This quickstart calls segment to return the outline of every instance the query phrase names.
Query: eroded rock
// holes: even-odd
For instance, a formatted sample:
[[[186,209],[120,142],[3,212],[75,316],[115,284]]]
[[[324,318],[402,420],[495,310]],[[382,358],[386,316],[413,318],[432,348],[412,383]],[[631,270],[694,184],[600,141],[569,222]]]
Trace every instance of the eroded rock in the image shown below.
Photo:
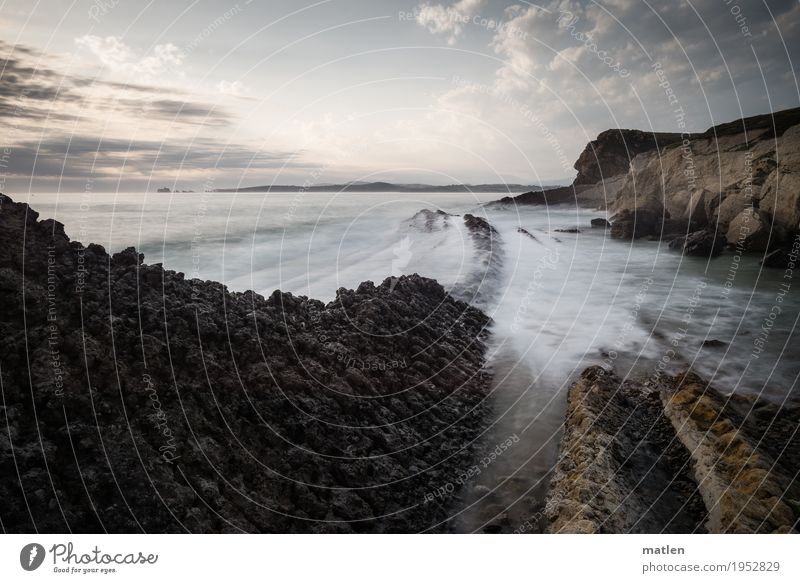
[[[663,375],[641,380],[622,380],[599,367],[591,367],[570,387],[564,437],[559,461],[554,473],[546,507],[550,532],[731,532],[743,533],[796,532],[800,515],[800,484],[795,474],[800,461],[800,437],[796,429],[800,408],[796,402],[781,405],[741,395],[725,396],[694,374]]]
[[[485,423],[489,379],[482,374],[486,315],[448,295],[437,282],[414,275],[341,290],[330,304],[276,290],[267,298],[253,292],[233,293],[217,282],[184,279],[184,275],[149,264],[132,247],[110,257],[100,246],[71,242],[54,222],[39,222],[34,210],[0,195],[0,277],[2,381],[7,428],[0,439],[2,522],[6,532],[414,532],[432,527],[450,516],[455,497],[433,498],[429,494],[448,483],[473,462],[473,449]]]

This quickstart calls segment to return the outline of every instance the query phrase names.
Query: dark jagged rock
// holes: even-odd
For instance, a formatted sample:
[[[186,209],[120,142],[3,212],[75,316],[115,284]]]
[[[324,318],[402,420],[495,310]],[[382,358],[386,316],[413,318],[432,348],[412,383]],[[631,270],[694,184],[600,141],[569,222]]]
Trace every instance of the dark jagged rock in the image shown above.
[[[572,187],[560,187],[537,191],[531,191],[515,196],[507,196],[488,204],[492,206],[520,205],[549,206],[564,204],[576,204],[577,200],[577,191]]]
[[[723,235],[706,230],[700,230],[677,238],[671,241],[669,245],[670,249],[677,250],[688,256],[705,257],[705,258],[716,257],[722,254],[727,242]]]
[[[527,230],[521,227],[517,227],[517,232],[529,238],[538,243],[540,243],[540,242],[536,236],[531,233]]]
[[[685,235],[698,230],[696,224],[684,218],[664,218],[661,224],[661,231],[657,238],[669,240],[681,235]]]
[[[409,221],[409,226],[413,227],[424,232],[432,232],[444,229],[450,227],[449,217],[457,216],[438,209],[432,212],[430,209],[422,209],[415,214]]]
[[[497,230],[484,218],[475,216],[471,214],[464,214],[464,223],[471,234],[481,239],[490,239],[494,236],[497,236]]]
[[[779,268],[786,269],[788,266],[794,268],[800,254],[800,234],[796,234],[790,241],[765,255],[761,262],[764,267]]]
[[[233,293],[217,282],[184,279],[183,275],[146,262],[132,247],[110,257],[101,246],[70,242],[59,222],[42,221],[31,208],[3,196],[0,200],[0,304],[0,360],[6,429],[0,435],[2,526],[6,532],[410,532],[431,528],[450,516],[450,499],[431,499],[425,495],[452,481],[461,469],[473,463],[473,443],[486,425],[488,381],[483,375],[485,314],[448,296],[438,283],[412,274],[376,286],[367,281],[354,290],[341,289],[330,304],[276,290],[267,299],[253,292]]]
[[[611,238],[624,239],[636,239],[659,234],[664,217],[660,213],[648,210],[644,210],[632,211],[626,210],[617,214],[612,220],[612,225],[610,231]]]
[[[694,374],[657,375],[645,380],[623,380],[599,367],[590,367],[569,390],[565,433],[546,506],[551,532],[725,532],[750,533],[796,531],[800,515],[796,510],[800,496],[800,483],[795,475],[800,459],[800,436],[797,431],[798,404],[779,405],[735,394],[727,398]]]
[[[606,229],[611,227],[611,223],[607,219],[603,218],[596,218],[591,220],[591,228],[599,228]]]
[[[497,295],[498,289],[493,282],[499,278],[504,256],[499,233],[485,218],[475,216],[471,214],[465,214],[463,220],[475,248],[476,256],[475,268],[464,277],[463,281],[453,287],[450,292],[457,298],[483,308],[488,307]]]

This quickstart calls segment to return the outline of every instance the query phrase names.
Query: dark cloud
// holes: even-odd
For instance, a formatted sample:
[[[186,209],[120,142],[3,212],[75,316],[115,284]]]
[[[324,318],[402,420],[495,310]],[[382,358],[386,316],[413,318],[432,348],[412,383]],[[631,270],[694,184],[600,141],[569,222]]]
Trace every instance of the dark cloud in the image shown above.
[[[130,84],[59,73],[54,67],[58,60],[43,54],[30,47],[0,42],[0,121],[6,125],[9,150],[4,157],[3,176],[9,178],[8,184],[73,185],[92,180],[117,179],[129,185],[158,176],[201,170],[235,175],[244,171],[298,166],[295,153],[283,151],[262,151],[243,144],[224,146],[207,138],[184,141],[128,140],[116,134],[100,137],[91,135],[86,125],[75,125],[76,121],[94,122],[101,116],[113,115],[116,120],[146,121],[163,125],[165,135],[180,126],[227,127],[233,122],[231,115],[220,107],[183,98],[186,92],[143,84]],[[92,88],[108,88],[111,98],[101,99]],[[36,64],[46,59],[51,67],[43,67]]]
[[[568,124],[573,115],[594,131],[619,125],[675,131],[675,103],[669,103],[652,67],[659,62],[686,115],[690,130],[702,130],[718,122],[798,105],[799,95],[792,68],[800,61],[800,5],[795,1],[745,2],[741,0],[700,0],[669,2],[639,0],[596,2],[588,0],[553,0],[543,5],[547,8],[515,7],[506,11],[508,28],[496,34],[491,47],[507,62],[498,69],[498,87],[505,91],[519,91],[551,103],[561,99],[570,106],[559,114],[555,107],[545,113],[549,123]],[[612,65],[618,64],[627,71],[623,77]]]
[[[239,143],[225,147],[210,140],[198,140],[188,144],[164,143],[153,141],[133,141],[117,139],[105,139],[88,136],[75,136],[63,135],[36,141],[24,141],[11,148],[7,158],[8,172],[11,177],[24,177],[34,175],[38,178],[87,178],[124,174],[144,177],[165,172],[179,172],[183,170],[257,170],[303,166],[297,161],[298,154],[293,152],[258,150]]]
[[[186,123],[220,127],[230,125],[232,117],[219,107],[212,105],[167,99],[144,100],[140,99],[123,99],[116,102],[121,106],[125,107],[131,115],[142,115],[152,119],[159,119],[177,123]]]
[[[233,119],[228,113],[218,106],[174,98],[183,94],[163,87],[139,84],[128,84],[63,74],[50,68],[38,66],[33,60],[41,60],[46,57],[34,49],[23,45],[12,45],[0,40],[0,112],[0,118],[15,118],[29,120],[75,120],[75,116],[65,116],[58,110],[62,104],[96,105],[101,109],[108,107],[109,103],[93,103],[86,90],[96,87],[106,87],[116,91],[143,94],[141,98],[122,98],[114,100],[110,103],[133,117],[168,121],[174,123],[220,127],[229,125]]]

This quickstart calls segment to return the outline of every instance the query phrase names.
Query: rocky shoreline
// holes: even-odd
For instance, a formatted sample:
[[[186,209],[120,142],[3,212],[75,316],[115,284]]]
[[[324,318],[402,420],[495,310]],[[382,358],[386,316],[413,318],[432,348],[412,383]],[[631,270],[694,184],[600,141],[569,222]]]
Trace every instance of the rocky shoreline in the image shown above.
[[[330,303],[276,291],[266,298],[252,292],[236,293],[213,281],[187,280],[184,274],[148,264],[133,247],[110,256],[100,245],[71,241],[58,221],[39,221],[35,210],[0,194],[0,303],[0,386],[8,431],[0,435],[0,471],[15,478],[0,484],[2,528],[7,532],[451,532],[467,472],[484,447],[491,414],[490,375],[485,373],[488,317],[481,311],[498,291],[484,282],[504,265],[500,234],[485,218],[423,209],[409,219],[409,227],[425,232],[448,229],[461,220],[478,256],[478,267],[448,294],[436,281],[415,275],[389,278],[378,286],[367,280],[354,290],[341,289]],[[585,370],[569,390],[563,440],[545,504],[536,501],[536,527],[554,533],[797,532],[800,512],[798,405],[725,394],[692,373],[623,379],[596,365]],[[683,254],[711,258],[727,252],[760,253],[765,267],[794,267],[800,250],[800,184],[796,184],[800,133],[800,108],[717,126],[702,134],[649,134],[632,130],[609,130],[590,143],[576,163],[578,177],[567,187],[503,198],[491,206],[573,204],[603,208],[614,216],[590,221],[613,238],[662,240]],[[517,232],[539,245],[538,237],[519,226]]]
[[[492,205],[540,205],[569,204],[607,210],[612,222],[609,237],[626,240],[643,238],[668,242],[673,250],[691,256],[710,258],[719,256],[728,248],[731,252],[760,254],[764,266],[784,268],[796,261],[800,234],[800,107],[738,120],[713,127],[702,133],[653,133],[624,129],[605,131],[588,144],[575,163],[577,175],[571,186],[502,198]]]
[[[656,376],[646,379],[622,380],[599,366],[588,368],[570,388],[564,438],[545,507],[549,533],[704,533],[796,533],[800,522],[800,483],[795,476],[800,460],[800,436],[797,432],[798,404],[777,404],[737,395],[726,397],[694,374]]]
[[[340,291],[330,304],[275,291],[268,299],[252,292],[232,293],[216,282],[185,279],[183,274],[144,263],[144,257],[131,248],[109,256],[101,246],[70,241],[59,222],[39,220],[35,210],[0,194],[0,299],[5,311],[0,326],[0,376],[7,431],[0,433],[0,470],[7,478],[0,486],[2,526],[5,532],[392,532],[444,531],[458,495],[457,488],[447,497],[430,496],[472,464],[486,420],[488,380],[483,373],[487,316],[448,295],[437,282],[414,275]]]

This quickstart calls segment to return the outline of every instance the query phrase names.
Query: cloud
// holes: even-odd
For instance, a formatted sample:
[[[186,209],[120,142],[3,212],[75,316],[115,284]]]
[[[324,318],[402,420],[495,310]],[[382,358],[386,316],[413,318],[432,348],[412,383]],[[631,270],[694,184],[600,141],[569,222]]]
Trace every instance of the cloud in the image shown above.
[[[222,79],[216,86],[218,92],[224,95],[229,95],[239,97],[247,95],[249,91],[242,81],[238,80],[231,82]]]
[[[503,24],[495,33],[488,47],[503,61],[495,71],[494,89],[499,93],[526,96],[541,108],[551,108],[553,102],[562,101],[576,115],[602,127],[614,123],[614,118],[646,127],[648,114],[667,130],[674,117],[652,70],[654,62],[659,61],[681,103],[699,128],[705,128],[727,108],[726,118],[765,111],[770,107],[764,97],[765,89],[781,94],[784,107],[798,103],[787,73],[800,58],[800,5],[790,0],[778,0],[768,8],[756,4],[736,5],[734,15],[731,5],[710,0],[662,4],[623,0],[600,4],[584,0],[553,0],[540,7],[513,5],[505,10]],[[735,112],[743,102],[749,110]],[[712,95],[725,101],[712,103]],[[766,76],[766,88],[760,75]]]
[[[118,107],[131,116],[143,116],[150,120],[158,119],[178,123],[207,126],[222,127],[230,125],[232,121],[232,116],[219,106],[195,102],[182,101],[171,99],[122,99],[117,102]]]
[[[33,175],[40,181],[51,179],[95,179],[123,177],[128,181],[158,179],[163,176],[199,172],[231,171],[235,174],[260,170],[301,167],[300,152],[265,150],[242,144],[220,145],[216,140],[200,139],[188,143],[164,142],[149,140],[130,140],[80,135],[61,134],[48,136],[41,140],[23,141],[10,148],[7,156],[9,177],[28,178]]]
[[[555,135],[568,158],[573,160],[587,142],[609,127],[630,127],[660,131],[702,131],[717,123],[799,104],[793,69],[800,59],[800,4],[789,0],[775,0],[767,8],[764,4],[707,0],[661,3],[621,0],[599,3],[588,0],[548,0],[539,6],[519,3],[507,7],[486,48],[500,59],[491,78],[470,77],[470,69],[458,71],[459,81],[437,94],[435,114],[427,121],[430,127],[449,132],[451,140],[478,146],[488,156],[502,158],[502,134],[512,136],[516,146],[533,157],[545,176],[564,175],[551,139]],[[453,42],[462,32],[452,26],[446,7],[439,5],[417,20],[435,34],[445,34]],[[659,61],[679,102],[671,103],[652,68]],[[488,126],[463,121],[470,118],[481,120]],[[679,127],[677,108],[687,126]],[[529,111],[545,124],[545,128],[530,116]],[[506,147],[507,157],[514,152]]]
[[[77,119],[104,118],[110,109],[129,117],[139,126],[143,118],[149,121],[163,120],[181,124],[221,127],[230,125],[233,117],[221,106],[180,99],[186,92],[155,84],[129,83],[69,74],[38,65],[39,61],[46,59],[50,63],[58,63],[58,57],[42,54],[30,47],[0,42],[0,84],[0,119],[19,123],[27,121],[49,122],[66,121],[73,122]],[[105,62],[125,65],[130,51],[114,42],[103,42],[110,48],[105,54]],[[154,72],[165,63],[172,62],[171,50],[157,52],[163,57],[156,57],[161,66],[146,58],[141,71]],[[37,126],[28,126],[27,130],[36,130]]]
[[[464,27],[484,4],[484,0],[460,0],[454,4],[446,6],[438,4],[421,4],[417,9],[416,22],[432,33],[446,35],[448,44],[453,45],[462,33]]]
[[[31,183],[48,189],[55,185],[75,188],[75,180],[81,181],[113,178],[131,189],[154,176],[197,173],[202,171],[240,173],[249,168],[255,170],[297,165],[296,153],[289,151],[264,151],[244,143],[225,144],[226,138],[215,139],[209,134],[218,128],[229,128],[236,119],[218,104],[186,99],[187,92],[141,82],[130,84],[103,77],[96,78],[59,71],[60,56],[41,53],[30,47],[0,42],[0,121],[6,129],[4,134],[8,155],[4,157],[3,176],[10,179],[3,184],[26,189]],[[157,50],[152,59],[137,60],[128,48],[112,40],[90,43],[106,64],[118,68],[153,73],[170,62],[175,62],[172,49]],[[51,68],[37,65],[44,60]]]
[[[155,46],[151,54],[145,57],[138,57],[135,52],[119,38],[114,36],[101,37],[93,35],[86,35],[75,39],[75,43],[80,47],[86,48],[105,66],[113,73],[142,76],[150,78],[157,76],[182,65],[183,61],[183,55],[180,49],[172,43],[160,44]]]

